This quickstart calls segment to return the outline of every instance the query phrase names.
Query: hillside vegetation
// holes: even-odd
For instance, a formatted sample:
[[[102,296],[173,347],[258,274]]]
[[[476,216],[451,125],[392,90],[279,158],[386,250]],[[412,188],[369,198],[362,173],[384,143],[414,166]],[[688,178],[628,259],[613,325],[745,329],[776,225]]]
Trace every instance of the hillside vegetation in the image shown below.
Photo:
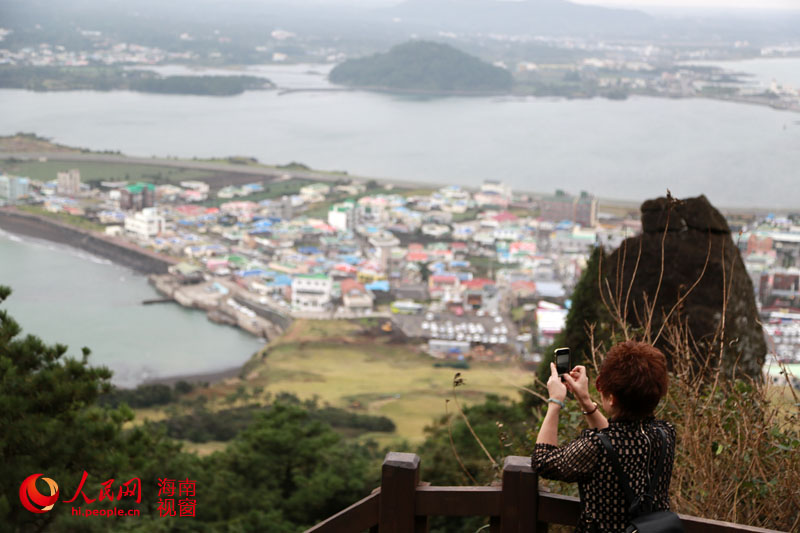
[[[464,53],[448,45],[423,41],[407,42],[394,47],[389,52],[347,61],[334,68],[329,76],[331,82],[356,87],[410,92],[445,93],[502,93],[511,91],[513,81],[510,73],[504,69],[489,64],[477,58]]]

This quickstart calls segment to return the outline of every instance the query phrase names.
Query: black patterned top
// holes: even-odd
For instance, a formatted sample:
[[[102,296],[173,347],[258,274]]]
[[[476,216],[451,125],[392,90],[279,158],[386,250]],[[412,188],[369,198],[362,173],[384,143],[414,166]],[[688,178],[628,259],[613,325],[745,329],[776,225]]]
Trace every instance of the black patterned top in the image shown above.
[[[610,533],[623,532],[627,526],[625,495],[597,433],[601,431],[608,435],[617,454],[623,470],[629,478],[634,494],[638,496],[647,492],[650,477],[654,475],[661,450],[661,433],[655,428],[660,427],[665,429],[668,437],[663,473],[657,484],[654,510],[669,510],[668,493],[674,458],[675,442],[675,431],[673,425],[651,417],[640,421],[619,421],[609,420],[609,426],[601,430],[591,429],[584,430],[578,438],[561,447],[548,444],[536,444],[532,457],[532,468],[544,478],[578,483],[583,508],[575,533],[594,532]]]

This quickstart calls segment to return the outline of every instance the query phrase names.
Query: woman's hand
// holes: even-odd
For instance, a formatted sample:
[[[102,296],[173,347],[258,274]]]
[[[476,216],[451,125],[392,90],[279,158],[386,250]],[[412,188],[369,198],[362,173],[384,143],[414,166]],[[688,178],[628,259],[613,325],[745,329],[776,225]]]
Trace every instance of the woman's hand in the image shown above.
[[[551,375],[546,384],[550,398],[562,401],[565,401],[567,392],[567,388],[560,378],[557,372],[556,365],[552,362],[550,363],[551,371]]]
[[[569,373],[563,375],[565,385],[573,394],[584,410],[590,410],[593,406],[589,391],[588,377],[584,366],[578,365]]]

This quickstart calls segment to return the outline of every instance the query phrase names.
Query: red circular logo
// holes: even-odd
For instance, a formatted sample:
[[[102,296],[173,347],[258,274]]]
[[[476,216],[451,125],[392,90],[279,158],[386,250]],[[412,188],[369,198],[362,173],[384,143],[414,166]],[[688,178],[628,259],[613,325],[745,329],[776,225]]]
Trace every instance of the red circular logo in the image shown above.
[[[59,496],[59,491],[57,483],[53,480],[49,478],[41,478],[49,485],[50,495],[46,496],[40,493],[36,486],[36,480],[43,474],[33,474],[24,480],[21,484],[19,494],[22,505],[31,512],[39,514],[47,512],[52,509]]]

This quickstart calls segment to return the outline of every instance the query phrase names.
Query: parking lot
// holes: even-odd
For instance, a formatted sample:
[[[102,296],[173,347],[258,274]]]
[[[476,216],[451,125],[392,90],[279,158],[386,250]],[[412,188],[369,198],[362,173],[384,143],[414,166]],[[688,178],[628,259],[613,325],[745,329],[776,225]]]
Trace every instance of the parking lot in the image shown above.
[[[459,316],[448,312],[434,313],[428,312],[415,315],[407,315],[397,314],[392,317],[395,324],[409,337],[420,337],[428,339],[454,340],[487,345],[513,344],[516,339],[517,332],[512,322],[506,318],[498,315],[485,314],[481,316],[471,314]]]

